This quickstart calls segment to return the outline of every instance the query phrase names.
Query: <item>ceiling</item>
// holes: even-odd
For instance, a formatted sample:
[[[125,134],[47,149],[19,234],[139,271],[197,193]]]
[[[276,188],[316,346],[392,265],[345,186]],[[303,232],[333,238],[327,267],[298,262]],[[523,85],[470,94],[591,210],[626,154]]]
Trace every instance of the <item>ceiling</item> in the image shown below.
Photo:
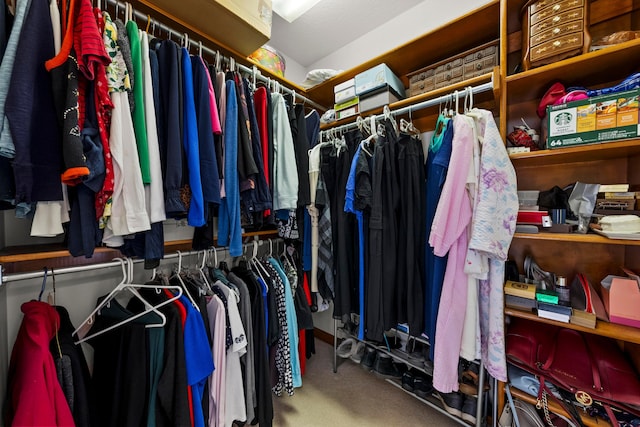
[[[308,67],[322,58],[337,50],[349,42],[358,38],[410,8],[422,2],[423,0],[324,0],[314,6],[306,13],[292,23],[289,23],[275,13],[273,15],[271,38],[268,44],[274,47],[304,67]]]

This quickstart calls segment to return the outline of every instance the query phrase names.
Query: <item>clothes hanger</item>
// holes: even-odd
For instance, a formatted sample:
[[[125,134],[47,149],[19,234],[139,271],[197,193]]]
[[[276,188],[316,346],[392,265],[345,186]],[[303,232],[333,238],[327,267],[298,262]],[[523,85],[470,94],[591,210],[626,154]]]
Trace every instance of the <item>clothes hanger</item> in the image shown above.
[[[131,285],[128,289],[131,293],[143,302],[145,309],[151,309],[155,313],[161,318],[161,323],[157,324],[152,324],[144,325],[148,328],[157,327],[162,327],[166,325],[166,316],[146,300],[137,290],[133,282],[134,264],[133,259],[129,257],[125,258],[127,269],[127,285]]]
[[[181,286],[184,290],[184,292],[191,303],[196,310],[200,313],[200,309],[188,291],[186,285],[183,280],[181,276],[182,268],[182,252],[177,250],[178,258],[178,264],[177,269],[172,277],[176,277]]]
[[[410,106],[409,111],[409,121],[406,121],[403,117],[400,121],[400,128],[401,132],[411,135],[417,136],[421,133],[420,132],[414,125],[412,119],[412,109]]]
[[[145,31],[148,35],[149,32],[149,29],[151,24],[151,20],[150,15],[147,14],[147,22],[146,26]]]
[[[209,290],[211,290],[211,286],[208,280],[204,271],[204,270],[207,265],[207,252],[208,251],[204,250],[202,251],[203,259],[202,257],[202,262],[199,269],[198,270],[202,279]]]
[[[42,296],[45,290],[46,286],[47,276],[48,272],[48,268],[45,266],[43,269],[43,279],[40,291],[38,297],[38,301],[42,301]]]
[[[399,131],[398,130],[398,125],[395,119],[392,115],[391,111],[388,105],[384,105],[383,110],[384,118],[391,123],[396,135],[398,135]]]
[[[76,335],[84,327],[93,323],[95,315],[113,299],[115,295],[123,290],[128,289],[134,286],[137,288],[162,289],[167,289],[175,292],[174,296],[164,301],[159,304],[127,318],[119,322],[93,334],[85,336],[74,343],[79,344],[104,333],[117,328],[123,325],[141,317],[153,311],[178,299],[182,294],[182,289],[178,286],[164,285],[160,286],[156,285],[146,285],[136,284],[134,285],[126,283],[128,279],[128,275],[125,266],[125,261],[121,258],[115,258],[120,261],[123,277],[121,281],[98,305],[83,322],[81,322],[72,335]]]

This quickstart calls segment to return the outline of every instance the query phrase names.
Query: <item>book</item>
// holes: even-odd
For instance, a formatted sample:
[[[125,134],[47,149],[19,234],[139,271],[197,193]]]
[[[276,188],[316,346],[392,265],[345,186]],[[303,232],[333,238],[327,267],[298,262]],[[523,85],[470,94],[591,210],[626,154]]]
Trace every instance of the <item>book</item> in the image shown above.
[[[525,311],[530,312],[536,308],[536,301],[533,299],[525,298],[513,295],[505,294],[505,306],[507,307]]]
[[[604,193],[609,192],[627,192],[629,189],[629,184],[600,184],[599,191],[600,192]]]
[[[543,302],[553,304],[558,304],[559,300],[559,297],[556,291],[545,289],[539,289],[536,293],[536,300],[540,302]]]
[[[533,300],[535,300],[536,296],[536,285],[519,282],[511,281],[507,281],[504,286],[504,293],[507,295],[512,295]]]
[[[537,304],[538,311],[542,310],[548,312],[553,312],[558,314],[565,315],[570,317],[572,313],[572,308],[569,306],[554,304],[538,301]]]
[[[636,192],[605,192],[604,195],[605,199],[635,199],[636,197]]]
[[[565,323],[570,323],[570,320],[571,316],[554,312],[539,309],[538,312],[538,317],[557,321]]]
[[[588,328],[595,329],[596,325],[596,317],[595,313],[591,313],[583,310],[573,309],[572,314],[570,318],[570,323],[574,324]]]

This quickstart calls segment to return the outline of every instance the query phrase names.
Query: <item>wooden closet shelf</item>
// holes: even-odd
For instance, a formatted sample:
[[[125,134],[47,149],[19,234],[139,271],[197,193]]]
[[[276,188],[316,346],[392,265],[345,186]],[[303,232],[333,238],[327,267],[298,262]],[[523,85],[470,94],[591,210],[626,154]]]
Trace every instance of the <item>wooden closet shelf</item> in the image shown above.
[[[543,232],[539,233],[515,233],[514,239],[526,239],[535,240],[554,241],[566,243],[584,243],[593,244],[614,245],[640,246],[640,240],[634,240],[612,239],[593,233],[582,234],[576,233],[554,233]]]
[[[389,104],[389,107],[391,111],[406,107],[446,95],[451,94],[455,91],[462,91],[469,86],[476,86],[493,81],[495,82],[499,81],[499,68],[495,66],[494,73],[489,73],[441,88],[411,97]],[[473,102],[475,106],[480,106],[484,108],[493,109],[497,107],[497,96],[495,90],[474,94]],[[350,123],[355,121],[357,116],[352,116],[329,124],[321,123],[321,130],[329,129],[338,126]],[[364,117],[381,114],[383,110],[383,106],[375,109],[361,112],[357,115]],[[423,110],[437,113],[439,106],[435,105]],[[415,118],[426,114],[417,110],[412,113],[412,117]],[[459,97],[459,110],[462,111],[464,104],[464,97]]]
[[[608,142],[597,144],[584,145],[550,150],[549,149],[522,153],[511,154],[510,157],[513,163],[519,166],[539,166],[557,164],[575,163],[599,160],[608,160],[618,158],[625,158],[634,155],[640,155],[640,139],[635,138],[614,142]]]
[[[581,415],[582,422],[588,427],[609,427],[612,425],[602,419],[591,417],[583,412]],[[514,387],[511,387],[511,392],[513,397],[534,405],[537,403],[537,398],[526,393]],[[551,399],[548,399],[548,405],[551,412],[560,414],[569,417],[569,415],[561,406]]]
[[[554,81],[561,81],[566,87],[573,86],[589,86],[621,80],[637,70],[637,63],[629,59],[640,55],[640,39],[630,41],[546,65],[506,77],[507,97],[507,104],[522,102],[524,100],[539,100]]]
[[[542,318],[531,312],[505,307],[505,315],[553,325],[588,333],[633,343],[640,344],[640,329],[628,326],[597,320],[595,329],[583,327],[575,324],[560,322]]]
[[[117,257],[122,257],[122,253],[118,249],[105,247],[97,247],[92,258],[74,257],[60,244],[50,244],[46,245],[40,245],[9,247],[0,251],[0,264],[5,274],[40,270],[46,266],[50,268],[58,268],[107,262]],[[192,251],[192,239],[165,241],[164,248],[166,254],[178,251]],[[242,235],[245,241],[252,238],[273,236],[277,238],[277,230],[265,230],[254,232],[249,232]]]
[[[404,86],[408,87],[407,74],[495,39],[499,38],[500,1],[492,0],[487,4],[466,14],[461,17],[412,40],[398,47],[380,55],[311,88],[306,91],[308,96],[323,105],[332,105],[334,101],[333,86],[351,78],[360,73],[381,63],[386,63],[394,73],[403,80]]]

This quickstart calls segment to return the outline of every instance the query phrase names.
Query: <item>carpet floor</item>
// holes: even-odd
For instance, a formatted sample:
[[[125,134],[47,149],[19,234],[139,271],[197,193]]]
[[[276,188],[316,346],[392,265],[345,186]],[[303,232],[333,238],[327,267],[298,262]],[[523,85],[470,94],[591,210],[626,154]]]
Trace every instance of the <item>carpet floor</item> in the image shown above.
[[[273,397],[274,407],[274,427],[319,427],[382,426],[388,427],[405,426],[433,426],[444,427],[461,425],[417,399],[412,395],[365,370],[349,359],[338,359],[338,372],[334,374],[332,369],[333,351],[332,346],[316,338],[316,354],[307,361],[306,372],[303,378],[303,386],[295,391],[294,396]]]

